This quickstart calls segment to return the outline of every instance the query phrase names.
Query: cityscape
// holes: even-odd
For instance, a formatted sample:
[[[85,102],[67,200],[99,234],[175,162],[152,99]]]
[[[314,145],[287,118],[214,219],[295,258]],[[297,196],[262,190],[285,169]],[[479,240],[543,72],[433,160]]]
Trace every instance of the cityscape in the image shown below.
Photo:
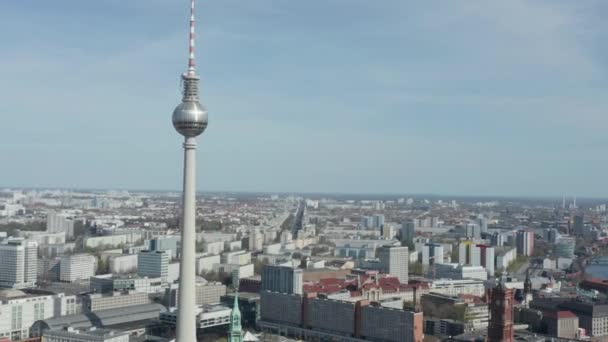
[[[302,139],[284,140],[280,154],[260,147],[253,140],[240,167],[254,181],[239,179],[229,167],[207,177],[207,170],[225,168],[224,164],[197,161],[222,144],[212,140],[228,131],[226,122],[213,126],[224,114],[207,105],[209,90],[219,83],[206,84],[206,75],[215,75],[203,56],[223,45],[200,39],[201,34],[230,36],[204,20],[218,9],[204,0],[171,1],[171,11],[179,11],[181,50],[172,52],[172,38],[154,41],[175,56],[183,56],[178,95],[154,98],[166,106],[165,129],[172,128],[172,163],[161,159],[162,152],[139,145],[137,133],[123,143],[99,145],[113,155],[123,152],[130,161],[154,156],[154,167],[132,169],[131,164],[107,163],[93,152],[77,153],[69,145],[53,144],[51,155],[72,155],[88,170],[72,181],[66,165],[63,186],[42,186],[62,159],[31,168],[26,153],[0,140],[0,147],[25,156],[22,163],[7,158],[0,172],[0,342],[252,342],[322,341],[327,342],[427,342],[442,341],[533,342],[608,341],[608,197],[603,196],[605,169],[595,149],[606,141],[596,137],[547,150],[551,145],[528,146],[523,132],[508,137],[520,152],[505,153],[501,135],[483,142],[492,129],[482,118],[476,145],[485,145],[481,150],[459,152],[461,144],[441,141],[441,127],[430,134],[402,128],[395,122],[386,122],[382,136],[392,136],[391,125],[417,137],[423,157],[401,164],[394,151],[407,155],[412,147],[401,141],[378,149],[372,138],[352,145],[357,167],[351,167],[339,137],[334,145],[325,143],[321,128]],[[132,186],[100,186],[94,182],[109,173],[151,180],[147,189],[136,180]],[[516,0],[519,16],[525,8],[541,13],[558,13],[562,7]],[[265,189],[255,178],[288,182],[304,191]],[[264,11],[285,21],[286,9],[301,10],[265,1]],[[353,0],[362,17],[391,16]],[[272,163],[265,162],[263,176],[255,173],[256,154],[271,154]],[[173,182],[156,181],[156,172],[171,163]],[[45,149],[34,131],[22,138],[33,141],[23,151]],[[130,124],[128,118],[119,124],[131,130],[150,130],[156,123]],[[222,183],[209,181],[223,172],[232,189],[243,185],[244,190],[221,190]],[[439,168],[435,166],[434,143],[447,151]],[[139,13],[150,13],[147,6],[170,6],[133,1]],[[500,161],[477,162],[495,147]],[[302,147],[314,159],[288,159]],[[150,86],[144,79],[133,93],[133,102],[141,101],[139,90]],[[539,170],[539,149],[552,166]],[[598,127],[605,134],[602,120],[586,126],[590,135]],[[397,78],[381,72],[375,75],[391,85]],[[488,10],[464,6],[468,16]],[[571,24],[564,15],[547,23]],[[423,30],[437,30],[425,16]],[[257,40],[239,36],[237,40],[245,45]],[[180,189],[164,190],[165,184],[182,184]],[[541,48],[557,51],[558,40]],[[9,11],[18,11],[20,5],[2,5]],[[177,69],[165,61],[162,72]],[[276,82],[277,102],[284,86]],[[82,140],[97,140],[95,130]],[[90,186],[82,186],[77,179],[88,179]],[[123,67],[115,61],[104,66]],[[428,194],[417,190],[428,185]],[[387,96],[386,103],[400,102]],[[377,129],[370,119],[366,127]],[[416,7],[407,0],[406,9]],[[274,120],[262,119],[271,127]]]

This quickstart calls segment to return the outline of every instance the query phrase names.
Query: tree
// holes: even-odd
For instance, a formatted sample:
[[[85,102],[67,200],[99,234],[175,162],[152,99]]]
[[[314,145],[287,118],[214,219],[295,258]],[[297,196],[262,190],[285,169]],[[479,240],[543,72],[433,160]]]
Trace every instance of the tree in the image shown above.
[[[409,273],[416,275],[423,276],[424,274],[424,268],[421,262],[413,262],[415,263],[410,263],[409,268]]]

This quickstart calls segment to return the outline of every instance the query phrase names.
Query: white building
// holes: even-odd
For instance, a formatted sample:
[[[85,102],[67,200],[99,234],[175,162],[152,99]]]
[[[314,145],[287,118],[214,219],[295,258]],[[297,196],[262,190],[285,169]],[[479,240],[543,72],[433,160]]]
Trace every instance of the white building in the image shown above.
[[[378,249],[378,256],[380,263],[381,272],[387,273],[395,276],[399,279],[401,283],[407,284],[408,282],[409,256],[408,247],[403,247],[383,246]]]
[[[197,273],[199,274],[209,272],[213,270],[215,264],[219,264],[221,263],[221,259],[220,255],[209,255],[201,257],[197,260]]]
[[[4,244],[0,244],[0,287],[21,288],[34,286],[37,278],[37,243],[19,239],[6,241],[8,242]]]
[[[252,229],[250,234],[249,237],[249,251],[253,252],[260,251],[263,249],[264,243],[264,233],[257,229]]]
[[[445,263],[443,264],[437,264],[434,266],[435,270],[434,270],[436,278],[457,279],[470,279],[487,280],[488,274],[484,267],[480,266],[463,266],[458,264],[452,263]]]
[[[69,327],[63,330],[48,330],[43,333],[43,342],[129,342],[129,332],[115,331],[116,330],[97,329],[93,328],[86,330],[79,330]]]
[[[52,233],[62,233],[66,235],[64,236],[70,237],[74,235],[74,220],[70,219],[66,215],[62,213],[58,213],[55,211],[49,211],[47,214],[47,219],[46,228],[47,232]]]
[[[128,255],[112,256],[109,259],[109,269],[110,273],[129,273],[133,272],[137,270],[138,262],[138,255],[134,254],[126,254]]]
[[[509,265],[509,264],[515,260],[517,256],[517,252],[515,248],[503,247],[496,250],[496,270],[502,271],[506,269]]]
[[[29,337],[29,330],[35,321],[51,318],[54,314],[54,300],[52,295],[34,295],[28,294],[20,290],[9,289],[0,291],[0,338],[9,338],[13,340],[18,340]]]
[[[236,264],[243,265],[251,263],[251,253],[243,250],[239,251],[237,251],[227,252],[223,253],[221,257],[221,262],[223,263]]]
[[[203,252],[209,254],[219,254],[223,252],[224,248],[224,241],[213,241],[209,242],[204,240],[203,245]]]
[[[478,296],[483,296],[485,293],[485,288],[484,281],[480,280],[466,279],[459,280],[451,279],[438,279],[429,284],[429,291],[453,296],[461,294],[466,294]]]
[[[439,264],[444,263],[444,248],[442,245],[430,243],[428,243],[423,246],[422,251],[422,264],[426,266],[431,265],[436,263]]]
[[[138,268],[137,272],[139,276],[152,278],[156,277],[161,278],[163,282],[167,282],[169,273],[168,269],[169,265],[169,254],[165,251],[143,251],[138,254]]]
[[[75,282],[73,281],[88,279],[95,275],[97,260],[93,255],[87,254],[74,254],[72,255],[68,255],[61,257],[60,266],[60,281],[67,282]]]

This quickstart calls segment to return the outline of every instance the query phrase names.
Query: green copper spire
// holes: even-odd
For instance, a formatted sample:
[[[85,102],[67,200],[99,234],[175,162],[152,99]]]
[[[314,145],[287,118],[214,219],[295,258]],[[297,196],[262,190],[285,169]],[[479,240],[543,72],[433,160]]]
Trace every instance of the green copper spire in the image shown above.
[[[231,319],[229,337],[228,342],[243,342],[243,335],[241,325],[241,315],[238,304],[238,292],[236,292],[234,298],[234,303],[233,308],[231,314]]]

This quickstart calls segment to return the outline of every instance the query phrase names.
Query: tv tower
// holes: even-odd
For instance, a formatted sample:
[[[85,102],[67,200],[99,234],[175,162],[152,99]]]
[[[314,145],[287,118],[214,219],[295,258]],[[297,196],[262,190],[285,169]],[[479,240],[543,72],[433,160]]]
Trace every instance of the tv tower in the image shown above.
[[[208,122],[208,115],[206,109],[199,103],[198,90],[198,84],[199,78],[196,74],[195,59],[195,0],[191,0],[189,44],[189,56],[187,72],[181,75],[182,87],[182,102],[175,108],[172,118],[173,125],[177,132],[184,136],[183,214],[181,238],[181,252],[176,340],[178,342],[191,342],[196,341],[196,332],[197,326],[195,292],[195,250],[196,182],[195,172],[196,160],[196,137],[206,129]]]

